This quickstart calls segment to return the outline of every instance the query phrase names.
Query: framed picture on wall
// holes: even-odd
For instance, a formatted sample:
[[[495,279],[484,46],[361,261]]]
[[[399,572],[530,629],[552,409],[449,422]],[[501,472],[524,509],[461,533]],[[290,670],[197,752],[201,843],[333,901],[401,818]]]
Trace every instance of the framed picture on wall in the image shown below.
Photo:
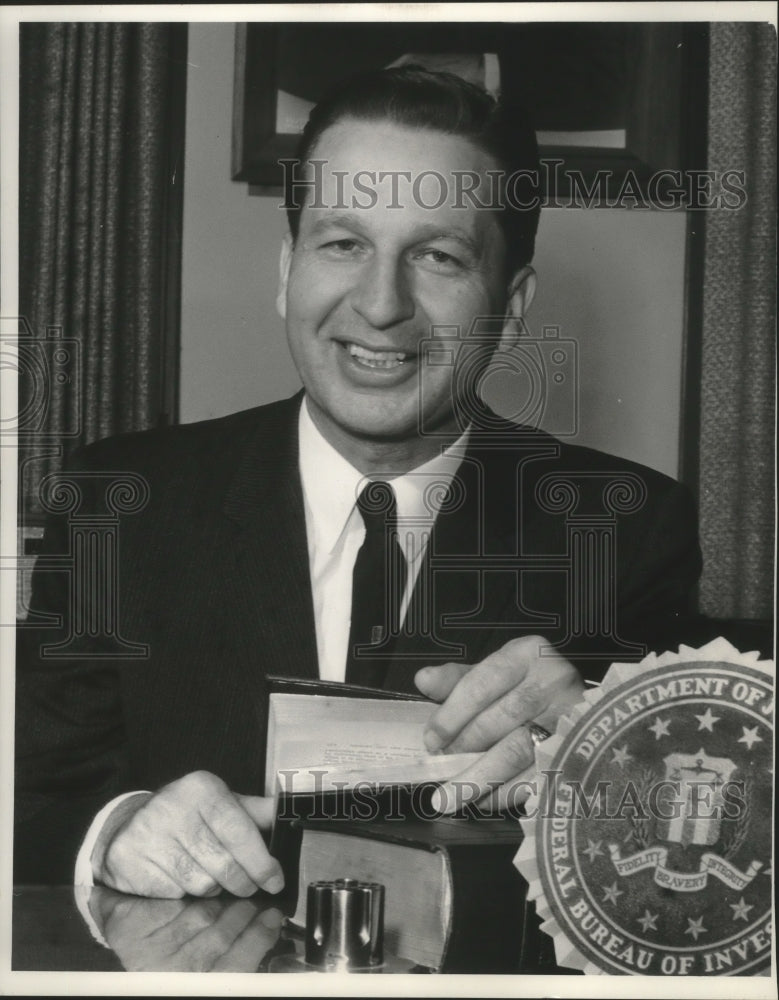
[[[543,180],[548,196],[566,196],[573,171],[587,184],[601,171],[608,171],[610,191],[619,188],[629,171],[642,186],[656,172],[704,167],[707,25],[670,23],[356,23],[310,22],[302,23],[254,23],[237,25],[233,121],[232,179],[277,192],[283,180],[278,160],[294,156],[297,138],[311,108],[340,81],[361,70],[411,62],[456,73],[527,108],[534,121],[545,166]]]

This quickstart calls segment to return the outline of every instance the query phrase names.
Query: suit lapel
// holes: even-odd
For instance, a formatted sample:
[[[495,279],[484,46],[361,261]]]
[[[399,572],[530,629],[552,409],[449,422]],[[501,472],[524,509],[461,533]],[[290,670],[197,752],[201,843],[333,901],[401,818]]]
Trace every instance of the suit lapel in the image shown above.
[[[401,636],[396,647],[395,658],[387,673],[384,688],[405,692],[417,691],[413,682],[414,673],[423,666],[452,660],[474,664],[505,642],[523,627],[543,631],[546,621],[531,622],[531,611],[517,607],[520,598],[532,606],[532,595],[518,593],[519,577],[510,567],[484,571],[490,555],[507,556],[523,551],[521,540],[537,532],[538,509],[523,483],[524,462],[539,458],[555,458],[560,446],[546,435],[540,437],[524,431],[507,432],[494,439],[493,446],[483,443],[470,446],[451,489],[461,491],[462,503],[445,504],[439,514],[415,589],[427,586],[433,597],[427,601],[434,632],[432,636],[415,632]],[[503,637],[499,623],[508,627]],[[448,560],[452,568],[441,569]]]
[[[317,652],[303,501],[298,468],[297,445],[297,417],[302,394],[281,404],[265,417],[246,452],[226,493],[222,511],[234,522],[233,576],[230,583],[236,641],[255,674],[311,678],[318,677]]]

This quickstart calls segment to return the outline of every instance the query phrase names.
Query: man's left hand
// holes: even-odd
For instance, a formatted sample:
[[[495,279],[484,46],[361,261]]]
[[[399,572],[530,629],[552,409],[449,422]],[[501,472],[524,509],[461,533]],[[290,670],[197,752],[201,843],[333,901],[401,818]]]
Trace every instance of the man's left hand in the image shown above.
[[[423,668],[416,674],[415,682],[421,693],[442,704],[433,713],[424,732],[428,750],[451,753],[484,751],[479,760],[440,788],[433,805],[445,814],[459,811],[467,802],[488,802],[491,808],[503,809],[516,807],[526,799],[529,791],[528,779],[533,776],[534,746],[528,723],[534,722],[553,732],[559,718],[581,700],[584,686],[578,671],[542,637],[531,636],[514,639],[476,665],[450,663]]]

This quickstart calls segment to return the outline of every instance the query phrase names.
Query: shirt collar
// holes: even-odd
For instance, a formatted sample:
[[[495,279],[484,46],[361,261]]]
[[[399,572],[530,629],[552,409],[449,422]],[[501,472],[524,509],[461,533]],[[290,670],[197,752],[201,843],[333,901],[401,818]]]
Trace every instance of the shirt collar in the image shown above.
[[[369,478],[358,471],[323,437],[311,418],[305,397],[299,413],[299,462],[305,505],[317,548],[332,552],[344,530],[355,506],[356,499]],[[468,428],[459,439],[441,453],[415,469],[390,480],[396,495],[399,521],[407,520],[429,528],[434,521],[447,490],[465,454],[469,433]]]

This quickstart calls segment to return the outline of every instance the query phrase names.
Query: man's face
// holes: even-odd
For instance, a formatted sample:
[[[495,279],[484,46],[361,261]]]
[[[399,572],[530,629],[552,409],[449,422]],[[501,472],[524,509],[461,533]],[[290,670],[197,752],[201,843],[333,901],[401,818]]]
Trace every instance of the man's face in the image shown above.
[[[506,284],[504,239],[495,215],[462,198],[466,207],[455,206],[453,171],[484,171],[497,168],[493,159],[463,138],[426,130],[416,130],[385,122],[342,121],[324,132],[311,158],[323,161],[321,208],[308,193],[295,245],[282,253],[279,310],[285,318],[290,349],[308,395],[313,418],[327,438],[338,447],[346,442],[419,442],[419,426],[454,430],[451,395],[453,366],[420,366],[420,341],[431,336],[432,326],[457,327],[465,337],[475,317],[504,314]],[[364,206],[374,197],[359,189],[360,180],[376,194],[376,205],[353,208],[353,197]],[[400,172],[395,192],[389,176],[380,182],[380,172]],[[429,175],[414,189],[414,179],[435,170],[444,182]],[[444,183],[447,197],[439,208],[428,207],[440,201]]]

